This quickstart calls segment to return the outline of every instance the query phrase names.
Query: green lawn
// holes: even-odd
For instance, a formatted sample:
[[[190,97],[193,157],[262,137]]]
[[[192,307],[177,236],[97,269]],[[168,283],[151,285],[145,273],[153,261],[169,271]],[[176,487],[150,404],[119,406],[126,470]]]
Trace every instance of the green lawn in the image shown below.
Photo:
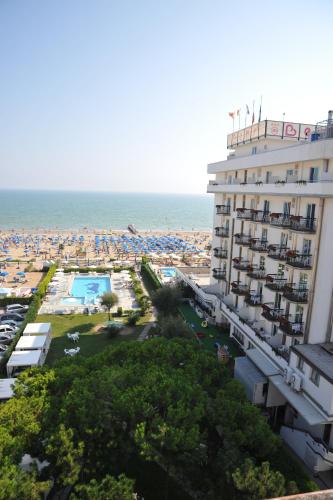
[[[101,313],[88,316],[83,314],[63,315],[39,315],[36,320],[38,322],[50,322],[52,325],[52,339],[50,349],[46,360],[46,364],[51,365],[61,358],[65,356],[64,349],[72,348],[77,346],[81,347],[79,355],[88,356],[94,355],[109,346],[116,343],[132,340],[136,340],[144,326],[144,318],[140,318],[140,324],[135,327],[127,327],[119,333],[117,337],[112,339],[108,337],[107,333],[99,328],[109,319],[107,313]],[[67,337],[67,333],[73,333],[80,332],[80,340],[76,345]]]
[[[194,333],[200,332],[206,335],[202,338],[200,338],[200,342],[203,347],[207,350],[211,352],[216,352],[216,348],[214,346],[215,342],[219,342],[222,346],[227,345],[230,353],[233,358],[242,355],[242,353],[233,340],[229,337],[229,333],[220,328],[213,325],[208,325],[208,327],[204,328],[201,326],[202,320],[196,313],[192,307],[188,304],[182,304],[179,309],[182,316],[187,323],[192,329]]]

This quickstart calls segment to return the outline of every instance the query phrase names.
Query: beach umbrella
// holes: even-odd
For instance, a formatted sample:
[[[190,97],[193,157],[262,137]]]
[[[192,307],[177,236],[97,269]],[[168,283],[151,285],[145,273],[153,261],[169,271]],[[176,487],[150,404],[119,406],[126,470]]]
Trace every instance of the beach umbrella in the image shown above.
[[[0,271],[0,276],[4,277],[8,275],[9,273],[6,271],[2,271],[1,273]]]
[[[8,262],[13,260],[13,258],[12,257],[8,257],[7,259],[6,257],[6,261],[8,261]]]
[[[16,273],[17,275],[21,276],[25,276],[25,272],[21,271],[20,271]]]

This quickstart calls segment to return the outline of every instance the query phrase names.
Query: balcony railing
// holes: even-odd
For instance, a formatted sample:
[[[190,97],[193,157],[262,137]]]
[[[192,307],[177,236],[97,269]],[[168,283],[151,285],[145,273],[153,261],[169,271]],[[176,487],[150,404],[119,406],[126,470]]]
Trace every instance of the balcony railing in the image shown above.
[[[249,292],[249,286],[239,281],[236,281],[231,283],[231,291],[236,294],[239,295],[247,295]]]
[[[296,251],[290,251],[288,252],[287,253],[287,264],[292,266],[292,267],[304,269],[311,269],[312,267],[312,255],[299,253]]]
[[[229,237],[229,228],[227,227],[215,227],[215,235],[219,237]]]
[[[253,279],[260,280],[266,279],[266,272],[265,268],[261,267],[258,265],[252,265],[252,270],[247,273],[247,276]]]
[[[308,301],[308,289],[302,286],[298,286],[294,283],[290,283],[286,285],[285,286],[283,290],[283,296],[288,300],[292,302],[303,303],[307,303]]]
[[[265,223],[270,223],[270,213],[267,211],[257,210],[253,210],[253,220],[254,222]]]
[[[280,245],[278,244],[268,245],[268,257],[272,258],[272,259],[284,261],[287,259],[287,254],[289,250],[290,249],[286,246]]]
[[[281,213],[271,213],[270,218],[270,224],[277,227],[289,228],[291,225],[291,219],[289,214]]]
[[[219,247],[215,247],[213,251],[214,253],[214,257],[218,258],[225,259],[228,257],[228,251],[227,249],[223,249]]]
[[[240,234],[242,233],[238,233],[234,235],[234,243],[239,245],[248,246],[250,245],[251,239],[252,239],[250,235]]]
[[[226,280],[226,271],[224,269],[218,268],[214,268],[212,271],[213,275],[213,279],[214,278],[218,280]]]
[[[252,266],[250,261],[245,259],[239,258],[234,258],[233,261],[233,268],[242,271],[248,271],[252,270]]]
[[[292,216],[290,217],[291,221],[291,230],[309,233],[315,233],[316,231],[316,219],[314,218],[305,217],[297,216]]]
[[[230,205],[216,205],[216,213],[219,215],[230,215]]]
[[[236,208],[237,215],[237,219],[246,220],[252,220],[254,211],[252,209],[242,208]]]
[[[290,315],[281,315],[280,319],[279,320],[280,322],[279,327],[282,331],[288,335],[303,335],[303,324],[302,315],[297,314],[293,315],[289,314]]]
[[[287,279],[280,275],[276,274],[268,274],[266,277],[266,284],[265,282],[266,287],[274,291],[284,291],[284,289],[287,283]]]
[[[250,290],[250,291],[246,296],[245,301],[248,305],[256,307],[257,306],[261,306],[262,304],[263,298],[262,294],[257,293],[255,290]]]
[[[252,251],[263,252],[267,252],[268,250],[268,242],[267,240],[257,239],[251,239],[250,244],[250,248]]]
[[[262,305],[262,316],[269,321],[274,322],[278,322],[283,313],[283,309],[277,308],[274,307],[274,304],[270,303],[266,303]]]

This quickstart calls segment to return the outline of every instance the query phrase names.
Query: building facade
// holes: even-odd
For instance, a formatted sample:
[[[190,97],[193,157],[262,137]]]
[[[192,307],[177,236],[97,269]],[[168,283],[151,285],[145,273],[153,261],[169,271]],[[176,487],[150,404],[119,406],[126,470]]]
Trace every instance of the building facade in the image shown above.
[[[231,152],[226,160],[208,165],[208,173],[216,176],[208,184],[208,192],[215,195],[214,208],[211,281],[208,291],[215,296],[215,318],[218,323],[229,323],[230,334],[246,354],[246,359],[235,359],[235,376],[244,382],[251,400],[266,407],[273,423],[299,456],[316,472],[333,469],[333,210],[333,120],[330,112],[328,120],[318,125],[265,121],[229,135],[227,143]]]

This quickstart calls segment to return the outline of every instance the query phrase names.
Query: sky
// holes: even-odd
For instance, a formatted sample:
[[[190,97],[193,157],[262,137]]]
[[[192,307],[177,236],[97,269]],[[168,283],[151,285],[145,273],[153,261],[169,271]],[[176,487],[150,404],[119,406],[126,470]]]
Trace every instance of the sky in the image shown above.
[[[206,164],[226,158],[226,135],[233,130],[228,112],[241,107],[243,125],[245,104],[251,108],[254,99],[256,117],[262,95],[262,118],[281,119],[311,123],[325,119],[333,104],[332,34],[333,4],[332,0],[281,0],[274,2],[254,0],[119,0],[0,0],[0,173],[1,188],[88,190],[138,192],[205,193],[207,183]]]

